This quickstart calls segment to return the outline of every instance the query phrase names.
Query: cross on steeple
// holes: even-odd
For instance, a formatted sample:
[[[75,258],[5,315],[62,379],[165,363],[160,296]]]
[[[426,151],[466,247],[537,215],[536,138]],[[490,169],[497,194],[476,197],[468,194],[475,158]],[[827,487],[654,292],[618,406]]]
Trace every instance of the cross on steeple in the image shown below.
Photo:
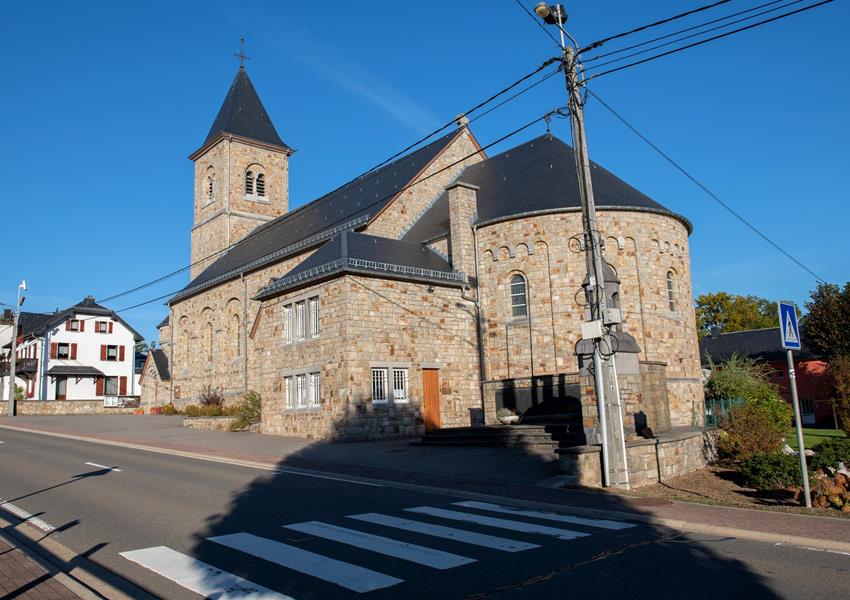
[[[244,44],[245,40],[243,36],[240,39],[240,49],[239,53],[234,53],[233,55],[238,58],[239,58],[240,62],[240,69],[244,69],[244,62],[250,59],[244,52]]]

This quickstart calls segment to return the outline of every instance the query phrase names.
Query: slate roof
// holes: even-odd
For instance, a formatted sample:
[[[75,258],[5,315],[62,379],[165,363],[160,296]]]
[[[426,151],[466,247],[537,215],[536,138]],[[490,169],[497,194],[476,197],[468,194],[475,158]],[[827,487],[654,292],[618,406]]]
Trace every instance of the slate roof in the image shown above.
[[[353,180],[317,199],[258,227],[201,273],[169,301],[173,302],[189,296],[211,286],[322,244],[343,230],[363,227],[370,219],[387,205],[397,193],[407,185],[444,149],[461,133],[454,131],[429,144],[359,178]]]
[[[150,351],[152,359],[161,380],[166,381],[170,381],[171,378],[168,359],[167,355],[163,349],[159,348],[156,348]]]
[[[240,67],[203,144],[202,148],[211,142],[222,133],[229,133],[276,146],[292,151],[279,136],[248,75],[244,68]]]
[[[49,329],[54,327],[72,317],[76,314],[81,314],[93,316],[102,316],[111,318],[123,324],[133,335],[136,342],[145,339],[121,317],[111,309],[98,305],[93,296],[88,296],[80,302],[64,310],[47,315],[46,319],[42,320],[25,335],[30,335],[39,336]]]
[[[427,246],[377,236],[345,231],[336,236],[284,276],[275,280],[259,292],[254,299],[262,300],[310,283],[337,276],[342,273],[358,273],[390,278],[457,286],[464,285],[465,275],[454,271],[446,260]]]
[[[708,365],[708,356],[716,364],[729,358],[734,354],[745,356],[768,362],[786,361],[786,352],[781,345],[780,329],[777,327],[726,333],[721,333],[715,338],[708,336],[704,337],[699,343],[701,362],[704,367]],[[801,334],[802,351],[793,353],[796,360],[815,360],[819,357],[806,349],[805,339]]]
[[[19,315],[19,325],[21,329],[22,335],[26,336],[40,327],[54,316],[53,314],[49,314],[26,312],[21,312]]]
[[[159,329],[169,324],[169,315],[165,315],[167,316],[156,326],[156,329]]]
[[[81,376],[102,376],[105,374],[95,367],[78,365],[55,365],[48,370],[46,374],[53,376],[58,375]]]
[[[523,214],[568,209],[580,210],[579,187],[572,148],[556,137],[546,134],[466,168],[455,180],[477,186],[478,224],[500,221]],[[681,221],[691,231],[693,226],[686,218],[671,211],[620,179],[596,163],[591,162],[591,169],[595,203],[598,210],[625,210],[646,211],[669,215]],[[402,239],[419,242],[430,241],[447,235],[449,231],[448,196],[444,193],[411,229],[405,233]]]

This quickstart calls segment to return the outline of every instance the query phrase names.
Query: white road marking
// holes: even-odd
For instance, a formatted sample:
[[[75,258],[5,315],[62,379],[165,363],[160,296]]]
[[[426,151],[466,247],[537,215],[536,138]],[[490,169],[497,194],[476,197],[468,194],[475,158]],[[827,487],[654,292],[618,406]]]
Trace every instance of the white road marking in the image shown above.
[[[387,515],[375,513],[367,513],[356,515],[349,515],[349,518],[413,532],[456,541],[464,543],[512,553],[541,547],[539,545],[460,529],[413,520],[398,518]]]
[[[782,542],[778,542],[773,544],[776,546],[784,546],[799,549],[821,552],[850,556],[850,552],[826,549],[817,548],[804,546],[799,546]]]
[[[291,597],[277,593],[264,587],[164,546],[148,548],[120,553],[121,556],[176,583],[181,586],[205,597],[220,600],[293,600]]]
[[[117,472],[122,472],[122,469],[105,466],[97,463],[90,462],[86,462],[85,465],[93,466],[99,468]]]
[[[518,508],[477,501],[465,501],[452,503],[458,506],[518,516],[548,520],[613,530],[619,530],[634,527],[634,525],[628,523],[616,521],[600,519],[586,518],[549,512],[526,510]]]
[[[285,528],[317,536],[389,556],[442,570],[448,569],[471,563],[476,561],[470,558],[434,549],[329,524],[315,521],[286,525]]]
[[[433,507],[423,506],[412,508],[405,508],[406,511],[449,519],[469,522],[487,526],[511,530],[526,533],[533,533],[551,536],[564,540],[569,540],[586,536],[590,534],[569,530],[556,528],[527,522],[515,521],[475,514],[449,510]]]
[[[17,506],[9,502],[5,502],[0,499],[0,507],[15,515],[21,519],[46,532],[54,531],[55,527],[47,523],[41,519],[33,516],[32,514]]]
[[[208,540],[246,553],[260,558],[360,593],[368,592],[392,586],[403,582],[403,580],[364,568],[272,540],[246,533],[237,533],[228,535],[207,538]]]

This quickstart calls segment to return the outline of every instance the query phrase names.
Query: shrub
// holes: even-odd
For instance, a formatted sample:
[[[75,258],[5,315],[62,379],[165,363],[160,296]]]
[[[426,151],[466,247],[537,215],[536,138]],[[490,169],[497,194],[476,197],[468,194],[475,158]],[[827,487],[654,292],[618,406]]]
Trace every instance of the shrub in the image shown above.
[[[167,415],[177,415],[181,413],[181,411],[175,407],[175,406],[172,402],[161,407],[162,414]]]
[[[163,408],[159,406],[155,406],[150,408],[150,414],[163,414]]]
[[[221,388],[214,389],[211,385],[206,385],[201,392],[200,405],[206,407],[223,407],[225,398]]]
[[[240,403],[233,407],[233,415],[235,418],[234,422],[230,425],[230,430],[233,431],[246,428],[253,424],[260,422],[261,418],[262,400],[260,394],[254,391],[249,391]]]
[[[723,455],[730,457],[735,460],[745,460],[757,454],[769,454],[779,451],[790,429],[790,425],[783,415],[773,407],[754,403],[730,408],[728,416],[721,418],[719,424],[721,431],[717,441],[718,451]]]
[[[759,490],[766,491],[782,488],[802,485],[799,457],[793,454],[788,455],[777,452],[770,454],[757,454],[744,461],[740,466],[740,471],[749,486]]]
[[[15,401],[17,402],[21,402],[25,400],[25,391],[23,387],[15,385]]]
[[[843,462],[845,466],[850,467],[850,438],[837,438],[822,441],[812,448],[815,454],[809,461],[810,465],[815,468],[837,467],[839,462]]]
[[[187,417],[214,417],[223,416],[225,412],[222,406],[212,405],[211,406],[187,405],[184,410]]]

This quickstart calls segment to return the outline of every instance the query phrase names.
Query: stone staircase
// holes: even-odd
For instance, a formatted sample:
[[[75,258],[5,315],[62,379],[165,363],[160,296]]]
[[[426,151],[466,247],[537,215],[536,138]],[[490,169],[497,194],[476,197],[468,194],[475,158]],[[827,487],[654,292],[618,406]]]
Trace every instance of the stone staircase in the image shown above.
[[[434,446],[474,446],[524,448],[547,450],[575,446],[584,444],[584,432],[579,418],[546,423],[525,423],[513,425],[496,425],[439,429],[426,434],[413,445]]]

